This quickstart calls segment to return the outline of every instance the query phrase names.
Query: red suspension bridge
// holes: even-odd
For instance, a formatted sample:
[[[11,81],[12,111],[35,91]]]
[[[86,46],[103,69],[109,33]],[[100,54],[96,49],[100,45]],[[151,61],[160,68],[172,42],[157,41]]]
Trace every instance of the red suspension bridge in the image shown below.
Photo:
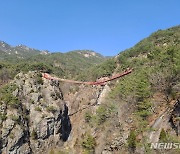
[[[50,80],[55,80],[65,82],[79,84],[94,85],[104,85],[109,81],[111,81],[119,78],[129,74],[132,72],[132,69],[129,69],[123,72],[107,78],[103,80],[93,82],[89,82],[77,81],[65,79],[54,77],[53,78],[50,74],[46,73],[42,73],[42,77],[47,79]]]

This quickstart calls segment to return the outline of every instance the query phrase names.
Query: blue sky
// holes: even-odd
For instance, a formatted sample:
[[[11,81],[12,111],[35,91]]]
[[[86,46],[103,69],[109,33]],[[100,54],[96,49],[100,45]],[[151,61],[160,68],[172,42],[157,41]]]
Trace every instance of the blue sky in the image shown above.
[[[73,50],[84,49],[93,50],[107,56],[115,55],[123,50],[131,47],[144,38],[148,36],[153,32],[159,29],[165,29],[180,24],[180,0],[27,0],[0,0],[0,40],[4,41],[14,46],[16,45],[23,44],[33,48],[55,52],[65,52]]]

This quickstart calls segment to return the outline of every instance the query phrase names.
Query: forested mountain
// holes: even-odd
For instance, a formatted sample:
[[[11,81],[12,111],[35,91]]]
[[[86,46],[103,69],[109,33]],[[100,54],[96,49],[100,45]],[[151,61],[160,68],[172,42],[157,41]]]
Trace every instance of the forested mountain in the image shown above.
[[[131,48],[121,52],[114,58],[112,58],[106,61],[100,65],[94,67],[90,69],[86,72],[81,74],[81,76],[86,78],[90,78],[92,79],[95,75],[97,79],[98,77],[111,75],[114,71],[118,72],[123,70],[127,68],[127,67],[136,69],[137,68],[145,67],[150,68],[147,66],[153,67],[157,64],[161,65],[159,66],[155,66],[160,68],[162,64],[163,65],[170,66],[172,61],[177,65],[179,64],[180,32],[180,26],[175,26],[177,27],[170,28],[166,30],[159,30],[148,37],[144,39]],[[171,58],[175,58],[172,60],[170,61]],[[86,77],[85,74],[89,74]],[[175,68],[178,69],[180,68]]]
[[[71,78],[75,78],[78,74],[94,65],[99,64],[107,59],[107,58],[93,51],[87,50],[80,50],[72,51],[65,53],[61,53],[59,52],[53,53],[46,51],[42,51],[30,48],[24,45],[19,45],[15,47],[13,47],[4,42],[0,41],[0,65],[1,69],[0,74],[1,78],[0,79],[4,78],[3,80],[5,79],[2,74],[6,74],[6,80],[11,79],[19,72],[24,71],[22,72],[27,72],[31,70],[41,70],[46,72],[50,72],[62,77]]]
[[[179,153],[179,149],[155,149],[151,147],[151,143],[180,143],[180,59],[180,25],[166,30],[159,30],[141,41],[133,47],[120,53],[115,57],[107,59],[102,56],[91,51],[75,51],[64,54],[62,53],[49,53],[45,55],[38,53],[25,58],[21,60],[17,58],[1,60],[0,65],[1,79],[4,83],[0,90],[0,152],[19,153],[60,153],[89,154],[93,153],[97,154],[134,153],[161,153],[174,154]],[[132,69],[132,72],[126,76],[109,82],[105,85],[97,86],[82,85],[63,82],[42,78],[41,72],[47,72],[54,76],[85,81],[94,81],[103,77],[107,78],[128,69]],[[4,45],[0,53],[7,56],[8,45]],[[6,81],[7,78],[11,79]]]
[[[25,59],[25,58],[40,54],[43,54],[44,52],[34,49],[28,47],[24,45],[19,45],[15,47],[10,46],[10,45],[3,41],[0,41],[0,52],[4,54],[2,55],[1,56],[1,60],[5,59],[6,60],[10,59],[10,58],[14,59],[18,58],[16,59]]]

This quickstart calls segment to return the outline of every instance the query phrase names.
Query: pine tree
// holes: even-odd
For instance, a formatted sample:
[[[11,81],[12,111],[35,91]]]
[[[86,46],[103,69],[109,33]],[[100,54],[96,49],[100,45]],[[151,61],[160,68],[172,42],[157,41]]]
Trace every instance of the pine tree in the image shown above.
[[[134,130],[131,130],[127,140],[129,150],[131,150],[129,151],[134,153],[136,148],[136,135]]]
[[[164,129],[162,129],[160,133],[159,140],[161,142],[167,142],[167,135]]]

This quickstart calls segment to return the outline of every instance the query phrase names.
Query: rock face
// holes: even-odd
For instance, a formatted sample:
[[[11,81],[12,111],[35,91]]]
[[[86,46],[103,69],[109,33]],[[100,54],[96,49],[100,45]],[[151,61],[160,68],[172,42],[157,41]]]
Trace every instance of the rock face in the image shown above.
[[[40,73],[34,71],[26,74],[19,73],[12,82],[8,84],[9,89],[13,89],[11,92],[10,99],[12,96],[12,102],[8,103],[5,101],[0,101],[0,154],[25,154],[50,152],[51,149],[59,149],[71,153],[82,153],[82,147],[78,148],[77,143],[81,145],[82,136],[86,133],[89,126],[84,120],[84,115],[89,109],[95,113],[99,105],[105,100],[105,96],[111,89],[107,86],[103,87],[97,86],[73,85],[68,83],[61,83],[42,78]],[[91,132],[95,133],[96,129]]]
[[[99,105],[104,101],[107,95],[110,91],[111,90],[109,86],[107,85],[105,85],[102,90],[98,98],[97,103]]]
[[[68,138],[71,131],[71,123],[68,114],[68,108],[66,104],[63,99],[63,95],[60,88],[59,82],[56,82],[43,79],[39,76],[41,75],[36,72],[30,72],[27,74],[18,74],[15,80],[11,83],[17,87],[13,92],[13,96],[17,98],[19,102],[19,107],[12,107],[3,102],[1,106],[0,113],[7,117],[2,121],[1,119],[0,134],[0,153],[7,153],[11,154],[20,153],[26,154],[33,153],[41,153],[44,151],[46,151],[55,145],[62,145]]]
[[[179,137],[180,133],[180,102],[178,99],[177,101],[172,112],[170,120],[171,123],[176,132],[176,133]]]

